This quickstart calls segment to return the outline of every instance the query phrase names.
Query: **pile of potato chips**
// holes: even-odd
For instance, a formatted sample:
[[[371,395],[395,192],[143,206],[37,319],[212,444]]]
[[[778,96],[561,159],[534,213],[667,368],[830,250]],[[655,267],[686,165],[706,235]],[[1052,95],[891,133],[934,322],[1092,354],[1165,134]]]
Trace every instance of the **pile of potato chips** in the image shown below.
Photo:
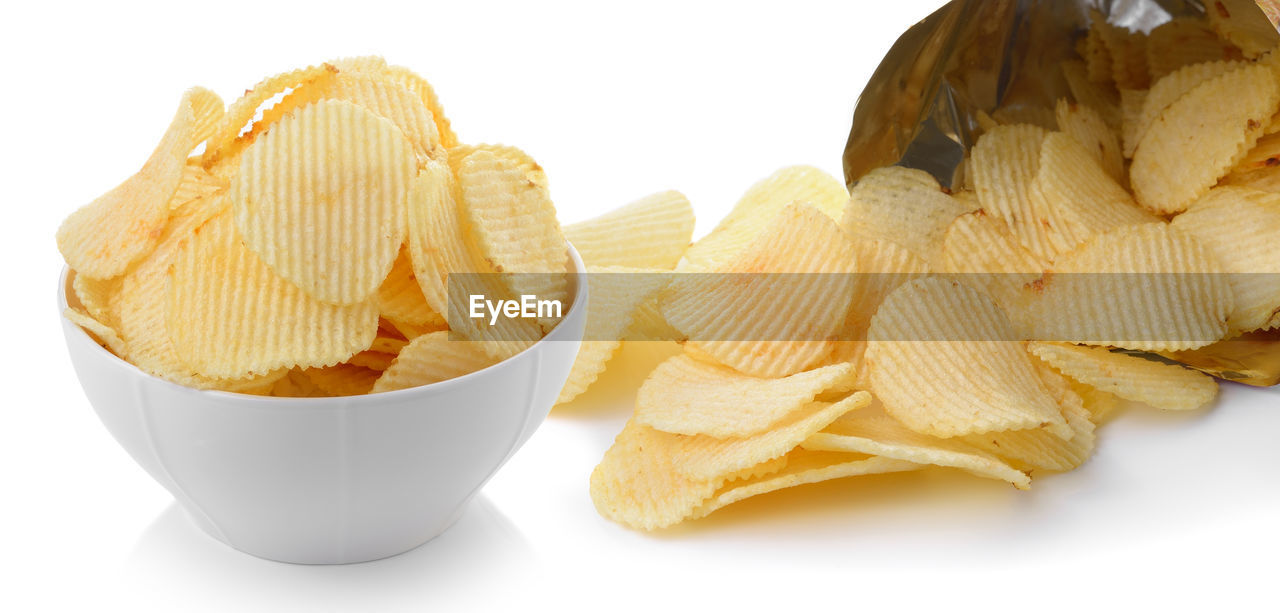
[[[188,90],[159,146],[140,171],[113,190],[71,215],[57,232],[58,246],[74,274],[67,315],[110,350],[146,372],[190,387],[279,396],[353,395],[419,386],[481,369],[528,347],[559,321],[551,319],[493,326],[468,322],[451,331],[446,321],[450,300],[466,300],[445,285],[449,273],[542,273],[465,275],[475,286],[462,289],[496,298],[531,293],[568,304],[570,258],[541,167],[513,146],[460,145],[429,83],[409,70],[370,57],[338,60],[266,78],[229,106],[206,88]],[[683,226],[661,216],[665,210],[689,206],[677,195],[663,194],[637,205],[641,214],[657,210],[656,232],[676,235],[681,252],[692,229],[691,210]],[[610,267],[611,232],[621,232],[607,220],[580,228],[584,249]],[[604,347],[584,352],[571,383],[581,388],[594,379],[609,351]],[[673,266],[680,253],[652,253],[640,264]],[[450,341],[450,333],[475,342]]]
[[[1167,359],[1238,335],[1280,326],[1280,75],[1276,33],[1242,25],[1227,3],[1215,3],[1206,21],[1178,18],[1144,35],[1105,23],[1098,14],[1078,45],[1080,57],[1061,66],[1074,98],[1045,109],[1005,109],[981,117],[981,134],[965,161],[962,183],[947,190],[926,172],[894,166],[871,171],[847,192],[838,180],[808,168],[786,168],[752,187],[728,217],[684,254],[678,271],[732,273],[851,273],[813,275],[813,283],[770,284],[768,275],[739,283],[676,280],[659,294],[658,314],[686,340],[682,353],[657,366],[639,390],[634,414],[590,478],[590,493],[601,515],[636,529],[653,530],[700,517],[737,500],[791,486],[850,476],[946,467],[1028,488],[1033,474],[1074,469],[1095,449],[1095,429],[1125,400],[1173,411],[1203,408],[1217,395],[1216,379]]]

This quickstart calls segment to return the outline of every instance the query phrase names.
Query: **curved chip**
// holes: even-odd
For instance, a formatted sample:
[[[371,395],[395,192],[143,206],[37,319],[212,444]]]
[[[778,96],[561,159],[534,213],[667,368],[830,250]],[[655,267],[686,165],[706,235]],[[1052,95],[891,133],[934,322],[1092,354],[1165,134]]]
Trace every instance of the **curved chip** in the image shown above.
[[[449,332],[442,331],[425,334],[414,339],[400,351],[396,358],[372,386],[371,394],[426,385],[458,377],[493,365],[496,361],[474,342],[449,340]]]
[[[334,365],[369,347],[376,335],[378,315],[374,300],[343,306],[319,302],[278,276],[241,242],[231,215],[225,211],[197,229],[176,254],[165,281],[165,306],[167,327],[175,351],[183,363],[205,376],[233,378],[266,373],[279,368],[296,366],[309,367]]]
[[[155,247],[169,219],[170,203],[182,180],[187,156],[196,144],[196,117],[192,102],[200,97],[199,90],[190,90],[183,96],[176,113],[160,142],[140,170],[115,188],[74,212],[62,223],[57,232],[58,247],[68,265],[80,275],[97,279],[106,279],[120,275]]]
[[[1152,79],[1157,80],[1185,66],[1199,63],[1241,59],[1242,54],[1240,49],[1218,37],[1205,21],[1197,17],[1176,17],[1171,20],[1154,28],[1149,35],[1147,49],[1148,64]]]
[[[872,319],[865,359],[874,395],[883,402],[886,412],[916,432],[944,438],[989,432],[1043,427],[1064,437],[1071,434],[1051,395],[1039,379],[1032,361],[1018,341],[1011,322],[989,296],[954,281],[934,277],[912,281],[892,292]]]
[[[1045,129],[1028,125],[998,126],[984,134],[972,149],[969,166],[975,190],[983,209],[988,213],[1005,221],[1020,243],[1041,259],[1051,259],[1054,252],[1047,239],[1044,227],[1038,222],[1031,190],[1039,169],[1042,145],[1047,135]]]
[[[1193,410],[1205,406],[1216,397],[1218,386],[1212,377],[1184,367],[1117,352],[1105,348],[1053,343],[1034,342],[1029,347],[1033,354],[1070,378],[1118,397],[1143,403],[1166,410]]]
[[[751,436],[762,432],[813,401],[819,394],[832,391],[850,391],[856,374],[852,364],[835,364],[777,379],[753,377],[723,366],[699,361],[684,355],[677,355],[663,362],[648,376],[637,393],[635,421],[665,432],[688,435],[702,434],[718,438]]]
[[[852,235],[898,243],[926,262],[934,262],[940,253],[943,235],[948,225],[957,217],[973,210],[946,192],[933,176],[922,170],[891,166],[874,170],[863,177],[853,186],[841,220],[842,228]]]
[[[1123,150],[1117,132],[1107,125],[1099,112],[1085,105],[1069,102],[1065,99],[1059,99],[1055,108],[1055,112],[1059,129],[1084,147],[1100,164],[1110,177],[1118,183],[1126,181]]]
[[[1132,158],[1139,144],[1151,126],[1168,107],[1201,84],[1247,65],[1242,62],[1222,61],[1188,64],[1159,79],[1141,99],[1142,104],[1138,107],[1139,111],[1132,121],[1127,120],[1123,131],[1125,156]]]
[[[839,219],[850,194],[843,183],[825,172],[811,166],[794,166],[781,169],[751,186],[734,207],[712,231],[689,247],[677,269],[689,272],[713,270],[730,262],[750,245],[768,228],[777,214],[790,204],[799,203],[811,205],[833,219]]]
[[[962,274],[965,283],[986,292],[1007,309],[1015,305],[1024,285],[1038,278],[1045,269],[1045,263],[1021,245],[1002,220],[988,215],[983,209],[958,217],[948,229],[944,239],[941,272]]]
[[[80,327],[94,339],[97,343],[118,356],[123,356],[125,352],[125,345],[123,341],[113,328],[84,312],[73,308],[68,308],[63,310],[63,317]]]
[[[415,276],[408,246],[402,248],[393,265],[391,270],[378,288],[376,295],[380,313],[383,317],[416,326],[443,327],[446,323],[443,316],[433,310],[426,300]]]
[[[1247,58],[1257,58],[1274,49],[1280,42],[1280,36],[1273,25],[1254,0],[1212,0],[1204,3],[1206,16],[1210,26],[1218,35],[1240,48]]]
[[[373,56],[345,58],[331,62],[342,72],[349,72],[373,74],[413,92],[422,102],[430,112],[436,124],[441,144],[446,148],[452,148],[458,145],[458,140],[432,86],[422,77],[402,66],[390,65],[381,57]]]
[[[618,266],[672,270],[689,247],[695,223],[694,212],[687,198],[677,191],[667,191],[651,195],[594,218],[564,227],[564,236],[577,250],[587,266]]]
[[[330,396],[352,396],[370,393],[375,381],[379,379],[380,372],[369,368],[357,365],[344,363],[326,367],[314,368],[307,368],[302,371],[318,388]]]
[[[284,72],[262,80],[229,106],[208,139],[201,163],[208,170],[217,165],[224,165],[235,159],[244,148],[269,127],[268,123],[253,124],[254,117],[261,111],[270,110],[260,108],[274,98],[298,87],[327,79],[338,71],[328,63]]]
[[[1160,213],[1179,213],[1210,189],[1256,142],[1280,105],[1280,88],[1275,70],[1266,65],[1250,65],[1200,83],[1164,110],[1142,137],[1134,156],[1130,172],[1136,200],[1148,209]]]
[[[1068,60],[1060,64],[1061,70],[1073,97],[1076,102],[1096,109],[1111,128],[1119,128],[1122,120],[1120,105],[1120,97],[1118,91],[1109,84],[1092,82],[1088,77],[1084,62],[1077,60]]]
[[[1071,431],[1071,437],[1065,437],[1040,429],[1033,429],[973,435],[962,438],[965,443],[1001,458],[1020,469],[1029,471],[1038,470],[1064,471],[1071,470],[1081,465],[1091,456],[1095,444],[1094,423],[1090,413],[1068,379],[1044,364],[1038,364],[1037,372],[1056,400]]]
[[[416,167],[410,145],[392,123],[350,102],[323,100],[304,107],[282,120],[242,155],[239,172],[230,187],[236,224],[247,247],[278,275],[318,300],[337,305],[357,304],[366,300],[386,277],[405,238],[407,192]]]
[[[1095,237],[1055,261],[1053,271],[1031,285],[1025,312],[1033,338],[1154,351],[1194,349],[1223,339],[1234,303],[1229,284],[1210,252],[1195,240],[1161,222],[1122,227]]]

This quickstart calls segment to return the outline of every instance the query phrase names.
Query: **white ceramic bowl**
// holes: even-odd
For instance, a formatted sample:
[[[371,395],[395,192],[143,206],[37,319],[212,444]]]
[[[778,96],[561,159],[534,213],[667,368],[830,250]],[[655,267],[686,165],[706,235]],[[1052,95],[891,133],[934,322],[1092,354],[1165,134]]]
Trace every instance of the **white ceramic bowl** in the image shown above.
[[[476,493],[533,433],[549,412],[570,371],[584,332],[588,294],[586,284],[571,276],[571,304],[562,322],[532,348],[484,370],[432,385],[366,396],[326,398],[277,398],[190,389],[147,374],[98,346],[79,326],[61,319],[72,361],[86,396],[108,430],[136,461],[177,499],[194,522],[208,534],[243,552],[278,561],[313,564],[353,563],[387,557],[411,550],[450,528]],[[65,308],[68,279],[64,270],[58,292],[59,313]],[[575,271],[586,272],[578,253],[570,248]]]

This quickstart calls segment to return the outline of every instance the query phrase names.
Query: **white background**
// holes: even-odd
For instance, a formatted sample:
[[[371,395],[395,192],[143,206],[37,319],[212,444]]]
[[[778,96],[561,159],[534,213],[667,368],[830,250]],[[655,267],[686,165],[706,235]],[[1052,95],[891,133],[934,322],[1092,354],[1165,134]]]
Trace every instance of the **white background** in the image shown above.
[[[629,413],[633,388],[665,349],[635,345],[623,353],[599,387],[556,414],[490,484],[460,523],[436,541],[398,558],[347,567],[300,567],[253,559],[212,541],[188,524],[166,493],[129,459],[97,421],[75,381],[57,324],[53,293],[61,262],[52,237],[61,218],[135,171],[158,140],[184,88],[204,84],[230,100],[265,75],[339,56],[379,53],[433,81],[461,139],[519,145],[546,167],[563,222],[579,220],[651,192],[674,187],[691,197],[705,233],[752,182],[787,164],[813,164],[837,176],[854,100],[898,33],[939,6],[940,1],[580,4],[380,3],[363,1],[294,4],[182,2],[126,7],[114,2],[72,5],[26,2],[8,5],[0,22],[4,64],[0,139],[2,214],[5,403],[0,409],[0,610],[313,610],[558,608],[577,609],[769,609],[823,603],[837,608],[1064,609],[1161,604],[1188,607],[1275,606],[1280,505],[1280,391],[1227,386],[1215,408],[1182,416],[1135,408],[1102,431],[1097,457],[1075,473],[1039,479],[1030,493],[943,472],[836,482],[747,501],[701,522],[655,536],[631,532],[596,516],[587,492],[587,476]]]

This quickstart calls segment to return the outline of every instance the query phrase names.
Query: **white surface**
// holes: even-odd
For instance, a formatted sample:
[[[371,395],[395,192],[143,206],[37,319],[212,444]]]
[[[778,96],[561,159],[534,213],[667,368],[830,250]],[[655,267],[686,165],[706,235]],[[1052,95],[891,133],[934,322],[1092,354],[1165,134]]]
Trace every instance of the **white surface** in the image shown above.
[[[570,282],[570,307],[560,324],[537,343],[506,360],[455,379],[404,390],[358,396],[317,399],[279,399],[192,389],[153,377],[104,350],[77,325],[64,318],[62,328],[79,382],[102,422],[130,456],[172,494],[192,521],[209,535],[245,553],[275,561],[306,564],[344,564],[383,559],[412,549],[441,534],[459,519],[475,495],[534,433],[555,403],[573,365],[584,330],[589,296],[586,285]],[[570,249],[572,271],[587,272],[580,256]],[[67,307],[66,293],[58,293],[59,307]]]
[[[184,87],[205,84],[229,99],[268,73],[341,55],[378,52],[431,78],[462,138],[522,145],[546,166],[563,220],[573,221],[660,189],[681,189],[694,201],[701,233],[710,228],[751,182],[786,164],[812,163],[836,175],[855,96],[896,35],[942,2],[903,0],[888,3],[844,2],[582,4],[571,8],[530,1],[500,8],[474,3],[381,5],[375,2],[317,2],[274,8],[261,4],[158,3],[146,10],[108,2],[73,6],[28,2],[6,7],[0,30],[6,68],[3,108],[3,231],[8,401],[0,412],[2,610],[341,610],[459,608],[681,609],[736,604],[760,610],[811,602],[860,611],[934,604],[949,610],[1110,608],[1119,603],[1224,609],[1274,604],[1275,551],[1280,544],[1280,391],[1227,387],[1217,407],[1190,416],[1134,411],[1102,430],[1099,454],[1079,472],[1040,480],[1024,495],[998,483],[930,474],[829,484],[742,503],[696,525],[657,537],[633,533],[598,518],[587,497],[587,475],[625,419],[630,393],[595,390],[549,422],[490,484],[453,530],[411,553],[379,563],[329,568],[289,566],[250,558],[211,540],[183,519],[169,496],[107,435],[75,383],[51,298],[60,265],[52,235],[61,218],[137,169],[160,136]],[[607,376],[616,385],[637,382],[647,363],[632,347]]]

